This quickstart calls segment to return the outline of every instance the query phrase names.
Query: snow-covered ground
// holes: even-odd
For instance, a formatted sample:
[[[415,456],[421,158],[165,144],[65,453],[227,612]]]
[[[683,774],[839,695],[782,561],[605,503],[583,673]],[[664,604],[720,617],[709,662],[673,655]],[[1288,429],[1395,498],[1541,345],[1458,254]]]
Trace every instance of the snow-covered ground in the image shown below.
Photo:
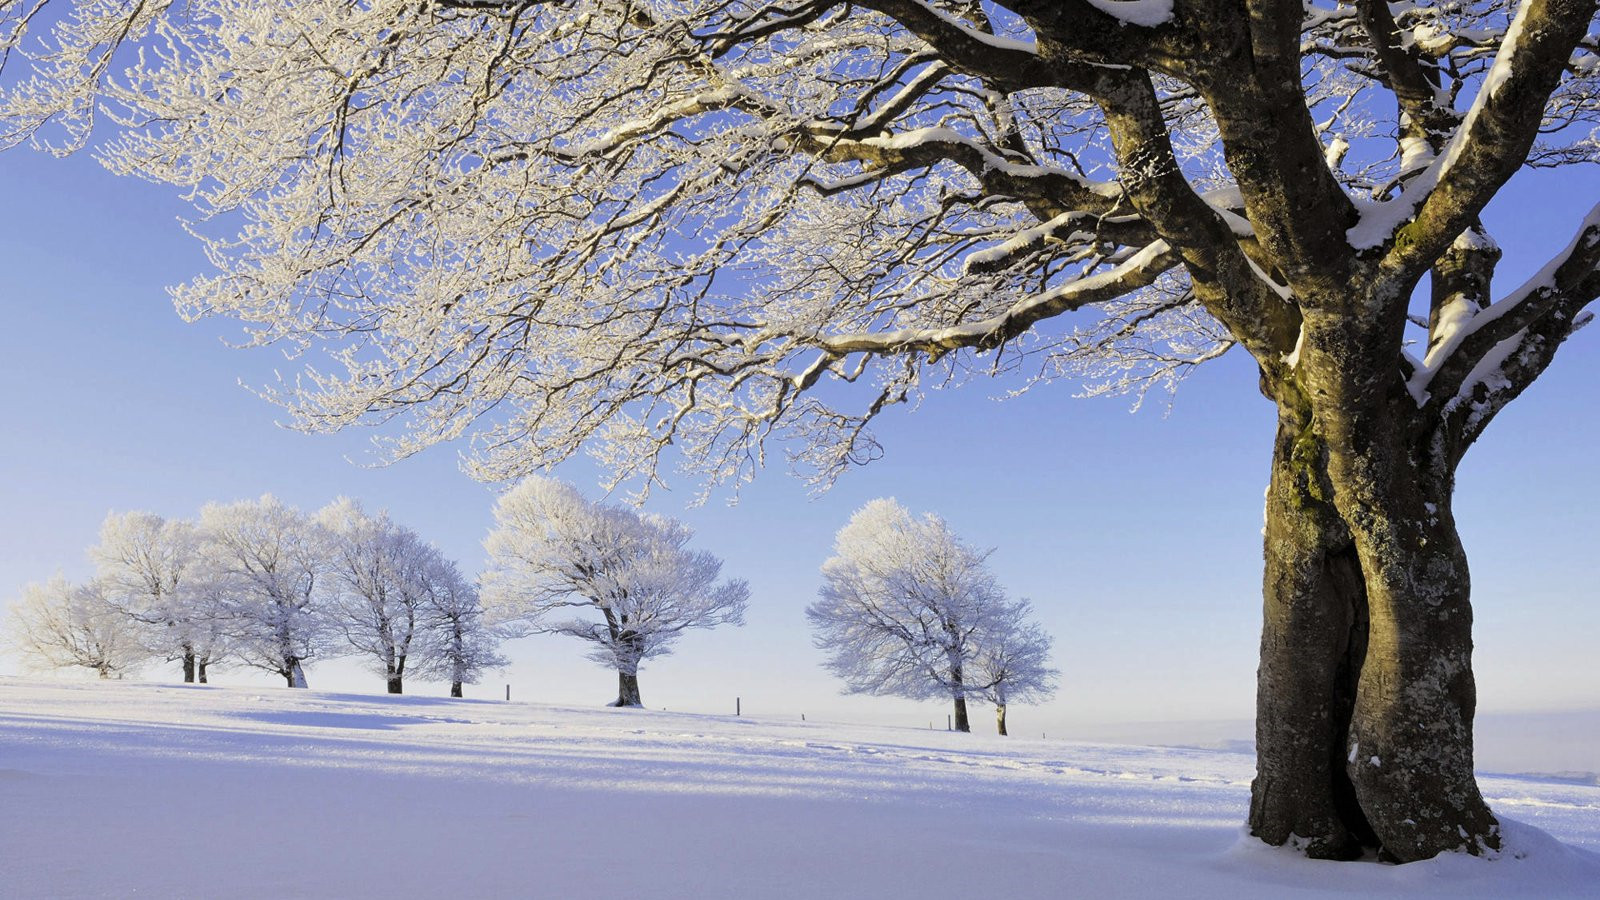
[[[1311,862],[1240,838],[1253,759],[1236,752],[1090,744],[851,725],[481,701],[125,683],[63,684],[0,679],[0,894],[6,897],[393,898],[722,898],[1159,897],[1292,898],[1296,897],[1600,897],[1600,786],[1582,781],[1485,775],[1481,785],[1505,823],[1513,852],[1493,861],[1454,857],[1405,866]]]

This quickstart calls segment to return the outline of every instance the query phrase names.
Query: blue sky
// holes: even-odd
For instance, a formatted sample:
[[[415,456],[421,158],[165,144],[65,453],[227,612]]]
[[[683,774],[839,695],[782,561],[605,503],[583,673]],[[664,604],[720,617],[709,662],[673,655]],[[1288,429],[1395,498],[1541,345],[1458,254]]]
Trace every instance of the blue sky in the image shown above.
[[[969,542],[996,547],[992,565],[1013,594],[1032,598],[1055,641],[1063,688],[1052,704],[1012,711],[1013,730],[1067,734],[1103,722],[1243,718],[1252,712],[1259,614],[1261,495],[1267,479],[1272,416],[1243,354],[1232,354],[1192,378],[1167,411],[1162,397],[1130,415],[1126,399],[1078,400],[1064,383],[1001,403],[1001,383],[934,393],[917,412],[893,411],[878,430],[888,455],[815,500],[779,467],[767,470],[729,507],[725,493],[691,510],[692,485],[653,497],[650,508],[684,518],[753,590],[748,626],[690,636],[677,654],[645,669],[641,681],[647,706],[694,711],[730,710],[737,695],[748,712],[942,726],[946,709],[938,704],[840,696],[811,645],[803,616],[835,530],[868,498],[893,495],[915,510],[940,512]],[[275,426],[281,412],[241,388],[297,366],[276,351],[225,348],[226,322],[184,324],[163,290],[204,269],[204,259],[177,223],[184,206],[166,189],[112,177],[84,157],[62,160],[20,150],[1,156],[0,319],[0,600],[10,601],[27,581],[89,573],[84,554],[107,510],[147,509],[169,516],[192,516],[204,502],[272,494],[312,509],[343,493],[388,510],[476,572],[494,493],[459,472],[454,450],[443,447],[390,467],[363,467],[365,435],[306,436]],[[1489,710],[1600,708],[1600,605],[1591,584],[1600,495],[1594,474],[1594,387],[1600,380],[1599,330],[1579,334],[1544,379],[1500,417],[1462,467],[1456,510],[1473,564],[1481,709]],[[1506,253],[1499,282],[1502,291],[1542,265],[1600,193],[1600,175],[1572,171],[1522,176],[1488,218]],[[514,665],[475,695],[498,694],[508,682],[518,699],[597,704],[609,699],[615,678],[584,660],[575,641],[538,637],[510,645]],[[312,687],[377,692],[380,681],[348,661],[312,665]],[[557,473],[594,492],[597,475],[581,461]],[[231,667],[216,674],[218,683],[273,683]],[[0,656],[0,675],[17,671],[15,660]],[[146,675],[170,679],[173,666]]]

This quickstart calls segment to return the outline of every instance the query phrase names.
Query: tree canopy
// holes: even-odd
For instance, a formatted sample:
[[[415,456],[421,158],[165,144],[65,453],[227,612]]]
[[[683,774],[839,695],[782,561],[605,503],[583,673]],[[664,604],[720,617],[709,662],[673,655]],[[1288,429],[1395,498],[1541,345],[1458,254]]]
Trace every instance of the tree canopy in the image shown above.
[[[9,53],[0,135],[70,149],[91,141],[97,119],[110,125],[98,151],[113,169],[187,189],[217,270],[177,289],[184,314],[237,317],[255,341],[326,349],[326,358],[271,392],[313,430],[400,417],[410,426],[388,446],[398,456],[471,431],[479,475],[517,478],[590,445],[622,477],[656,478],[662,449],[711,480],[748,476],[774,435],[821,481],[880,452],[866,425],[885,408],[968,373],[1021,368],[1038,379],[1085,374],[1105,389],[1164,383],[1237,344],[1279,378],[1294,362],[1302,320],[1335,285],[1368,284],[1385,303],[1371,314],[1414,394],[1471,436],[1543,366],[1600,286],[1595,215],[1534,282],[1490,297],[1476,215],[1518,167],[1590,160],[1595,152],[1597,58],[1590,0],[1403,5],[1131,0],[990,4],[909,0],[778,3],[485,0],[90,2],[6,0],[0,38]],[[1415,311],[1422,356],[1402,349],[1411,289],[1436,267],[1434,312]],[[864,391],[821,391],[823,381],[859,382]]]

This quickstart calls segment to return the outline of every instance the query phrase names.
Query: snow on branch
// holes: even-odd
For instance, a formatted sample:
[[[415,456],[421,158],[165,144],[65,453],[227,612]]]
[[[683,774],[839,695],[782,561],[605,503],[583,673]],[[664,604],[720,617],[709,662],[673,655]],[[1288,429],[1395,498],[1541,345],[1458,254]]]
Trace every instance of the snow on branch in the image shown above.
[[[1375,262],[1348,244],[1386,240],[1414,212],[1427,233],[1390,248],[1391,256],[1455,238],[1517,151],[1480,150],[1475,132],[1550,120],[1517,107],[1554,78],[1566,86],[1553,115],[1585,124],[1595,48],[1565,36],[1583,0],[1530,0],[1509,32],[1503,5],[1477,1],[1447,14],[1431,7],[1284,7],[1275,59],[1305,96],[1268,96],[1218,48],[1237,46],[1239,21],[1153,0],[948,5],[917,0],[629,3],[618,0],[299,3],[213,0],[194,8],[103,0],[49,0],[52,10],[16,0],[0,5],[0,38],[11,52],[0,104],[13,141],[63,133],[82,145],[95,108],[112,113],[99,152],[112,169],[185,189],[213,269],[173,291],[181,314],[240,322],[244,342],[303,354],[303,369],[261,389],[307,431],[376,425],[381,458],[398,459],[437,443],[470,436],[474,475],[510,482],[587,450],[645,491],[677,463],[705,483],[739,483],[784,445],[794,466],[821,484],[882,452],[868,427],[883,411],[915,403],[932,386],[1036,366],[1037,381],[1073,376],[1082,391],[1166,383],[1238,343],[1273,377],[1287,376],[1309,289],[1358,284]],[[1448,150],[1426,110],[1487,79]],[[1397,217],[1371,209],[1356,230],[1346,192],[1375,198]],[[1550,161],[1583,148],[1551,137]]]
[[[1584,217],[1573,240],[1535,275],[1489,307],[1440,322],[1428,355],[1416,368],[1408,385],[1420,405],[1443,417],[1462,415],[1463,451],[1496,413],[1525,389],[1549,365],[1562,341],[1585,323],[1583,309],[1600,296],[1600,208],[1598,204]]]

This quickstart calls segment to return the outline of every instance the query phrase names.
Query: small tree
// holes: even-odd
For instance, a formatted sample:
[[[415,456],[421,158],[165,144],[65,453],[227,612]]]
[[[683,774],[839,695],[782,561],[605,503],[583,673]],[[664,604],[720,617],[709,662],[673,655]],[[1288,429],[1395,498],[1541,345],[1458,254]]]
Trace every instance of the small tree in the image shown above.
[[[1038,624],[1028,621],[1033,609],[1028,600],[1019,600],[998,606],[980,630],[977,639],[978,652],[971,666],[974,681],[982,685],[981,696],[995,706],[998,734],[1007,735],[1006,716],[1010,702],[1040,702],[1054,695],[1059,672],[1048,665],[1052,638]]]
[[[414,532],[391,521],[386,512],[367,514],[358,501],[341,497],[318,514],[317,523],[326,530],[328,541],[328,570],[337,593],[329,608],[330,620],[359,654],[371,658],[385,679],[388,694],[401,694],[408,664],[416,657],[428,657],[430,650],[426,643],[431,635],[422,625],[423,610],[429,599],[425,584],[429,569],[439,564],[439,553]]]
[[[193,683],[206,664],[220,654],[222,641],[201,597],[187,590],[188,575],[193,567],[200,543],[195,527],[189,522],[169,521],[151,512],[110,513],[100,527],[99,542],[88,551],[110,604],[138,624],[152,655],[181,662],[184,683]]]
[[[569,635],[595,644],[589,658],[617,671],[619,687],[616,707],[641,707],[637,674],[643,660],[668,654],[682,631],[742,623],[748,595],[747,583],[737,580],[718,583],[722,564],[715,556],[686,548],[693,531],[675,520],[583,498],[573,486],[551,479],[532,476],[502,497],[494,510],[496,526],[485,542],[492,564],[484,578],[483,599],[500,620],[531,631]],[[601,622],[581,619],[551,620],[556,612],[570,607],[598,611]]]
[[[426,602],[422,610],[424,627],[432,634],[429,643],[434,652],[417,668],[420,675],[446,678],[451,684],[451,697],[463,697],[463,684],[477,684],[483,672],[508,665],[508,661],[496,651],[501,634],[486,622],[476,587],[460,573],[458,566],[440,555],[426,571],[423,586]]]
[[[835,555],[824,564],[820,598],[805,611],[814,631],[814,644],[830,654],[825,666],[845,681],[847,692],[902,696],[917,699],[941,696],[953,699],[956,730],[969,731],[967,698],[981,695],[985,684],[973,681],[973,664],[979,655],[979,636],[1007,606],[1004,594],[985,564],[987,555],[961,542],[941,519],[931,514],[918,519],[893,499],[878,499],[858,510],[836,536]]]
[[[28,664],[44,668],[84,667],[96,672],[100,678],[122,677],[136,670],[148,656],[136,632],[136,625],[107,600],[103,583],[97,581],[75,586],[59,575],[44,583],[26,585],[20,602],[12,609],[10,642]]]
[[[203,544],[197,574],[197,597],[207,597],[215,605],[209,613],[223,624],[242,662],[283,676],[289,687],[306,687],[303,662],[329,650],[333,633],[325,609],[329,542],[326,531],[298,510],[266,494],[260,500],[208,505],[201,511],[200,526]]]

